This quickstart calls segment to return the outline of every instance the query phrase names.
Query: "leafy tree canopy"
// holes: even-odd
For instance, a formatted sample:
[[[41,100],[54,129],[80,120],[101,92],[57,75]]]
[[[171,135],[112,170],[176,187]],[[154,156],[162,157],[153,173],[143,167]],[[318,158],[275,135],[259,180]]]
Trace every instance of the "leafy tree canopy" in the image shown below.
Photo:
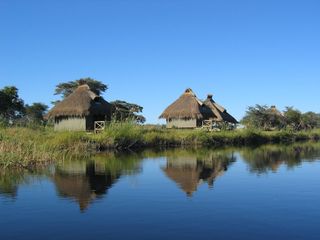
[[[25,108],[26,118],[31,122],[40,123],[44,121],[44,116],[47,110],[48,110],[48,106],[42,103],[34,103],[31,105],[26,105]]]
[[[263,129],[265,130],[278,129],[283,128],[285,124],[285,120],[283,115],[273,106],[269,107],[265,105],[257,105],[253,107],[249,107],[244,118],[243,118],[241,122],[248,127],[255,128]]]
[[[99,95],[104,92],[108,89],[108,86],[100,81],[90,78],[82,78],[77,80],[76,80],[58,84],[56,87],[55,91],[55,95],[62,95],[63,99],[64,98],[71,94],[78,86],[86,84],[90,87],[90,89],[98,95]]]
[[[320,114],[318,113],[310,112],[306,112],[308,113],[304,113],[302,116],[303,127],[306,129],[320,128]]]
[[[143,107],[133,103],[129,103],[125,101],[119,100],[117,100],[109,103],[112,105],[112,118],[117,121],[121,121],[132,120],[136,121],[138,123],[144,123],[146,120],[144,116],[140,114],[143,110]]]
[[[19,97],[17,88],[13,86],[7,86],[2,89],[0,89],[0,116],[5,119],[10,121],[14,120],[23,116],[24,112],[24,101]]]
[[[292,107],[286,107],[286,110],[284,112],[284,117],[285,115],[287,125],[291,127],[295,130],[299,130],[302,126],[303,125],[302,120],[302,114],[299,110],[295,109]]]
[[[253,107],[249,107],[244,118],[240,121],[246,126],[250,128],[256,128],[266,130],[279,129],[283,129],[283,128],[295,130],[294,131],[311,129],[320,127],[320,114],[312,112],[303,113],[297,109],[295,109],[292,107],[287,107],[283,113],[279,112],[275,107],[271,107],[259,105]]]

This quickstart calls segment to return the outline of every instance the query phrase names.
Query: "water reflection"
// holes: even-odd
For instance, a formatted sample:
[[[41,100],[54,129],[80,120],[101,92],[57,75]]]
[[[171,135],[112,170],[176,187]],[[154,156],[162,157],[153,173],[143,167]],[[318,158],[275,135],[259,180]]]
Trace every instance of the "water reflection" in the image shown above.
[[[28,170],[24,169],[6,169],[0,168],[0,196],[5,197],[5,198],[15,200],[18,196],[18,191],[20,186],[24,184],[26,184],[25,185],[34,183],[35,180],[36,182],[36,177],[40,177],[43,173],[47,171],[47,169],[43,169],[35,172],[35,171]]]
[[[0,169],[0,196],[10,199],[14,199],[18,197],[19,189],[22,184],[32,184],[40,179],[36,176],[41,176],[54,184],[57,195],[61,198],[68,199],[78,204],[82,212],[98,199],[105,197],[109,191],[123,175],[141,174],[144,164],[143,160],[147,158],[154,158],[165,157],[166,161],[164,166],[159,169],[162,176],[163,174],[170,179],[188,196],[192,196],[201,184],[206,183],[209,187],[213,186],[216,179],[224,174],[236,160],[235,156],[240,156],[239,160],[247,164],[249,171],[258,174],[272,172],[276,172],[282,164],[290,168],[298,166],[307,161],[313,161],[320,158],[320,143],[305,143],[284,146],[276,145],[267,145],[256,148],[247,148],[216,150],[208,149],[186,150],[180,149],[156,152],[152,151],[145,151],[139,154],[135,153],[126,154],[108,153],[98,155],[89,160],[78,160],[74,159],[63,162],[49,169],[39,169],[32,172],[26,170],[6,169]]]
[[[167,163],[163,170],[167,176],[172,180],[190,197],[197,190],[198,186],[204,182],[208,183],[209,187],[213,187],[214,182],[216,178],[222,175],[235,160],[233,153],[229,151],[214,151],[210,150],[202,151],[185,151],[174,151],[170,153],[167,153]]]
[[[301,144],[285,145],[266,145],[256,148],[244,148],[239,150],[243,159],[249,166],[249,171],[259,174],[271,172],[277,172],[277,171],[281,165],[285,165],[290,169],[298,166],[302,164],[302,162],[311,162],[319,158],[320,154],[320,143],[299,143]]]
[[[90,203],[94,202],[94,200],[101,198],[106,195],[108,191],[119,178],[123,174],[130,174],[139,172],[140,168],[138,164],[140,158],[135,155],[117,155],[111,153],[107,154],[98,155],[90,161],[69,161],[57,166],[55,173],[52,178],[59,196],[73,200],[77,202],[81,211],[83,211],[87,209]]]
[[[21,171],[6,171],[2,170],[1,172],[0,170],[0,195],[9,198],[16,198],[18,190],[18,186],[24,181],[24,176],[23,176]]]
[[[104,170],[100,168],[101,166],[97,165],[93,162],[87,164],[83,172],[74,173],[73,171],[70,172],[65,169],[59,167],[53,177],[53,182],[55,183],[58,194],[62,197],[74,199],[79,205],[81,211],[85,210],[91,202],[97,198],[101,197],[107,193],[107,191],[120,176],[121,175],[113,175],[107,174]]]

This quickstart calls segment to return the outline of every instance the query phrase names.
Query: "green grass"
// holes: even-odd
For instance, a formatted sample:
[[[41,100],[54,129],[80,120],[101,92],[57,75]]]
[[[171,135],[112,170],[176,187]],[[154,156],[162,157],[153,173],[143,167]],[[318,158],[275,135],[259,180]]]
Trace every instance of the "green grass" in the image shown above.
[[[314,140],[319,140],[320,136],[320,130],[304,131],[299,132],[287,131],[275,131],[239,130],[232,131],[210,132],[202,130],[190,130],[168,129],[157,127],[144,127],[127,122],[125,123],[112,123],[106,127],[105,131],[99,134],[88,133],[84,132],[55,132],[50,128],[0,128],[0,165],[5,167],[12,166],[30,168],[36,165],[41,165],[66,159],[79,158],[85,158],[98,151],[110,149],[116,149],[120,150],[153,147],[184,147],[188,146],[197,147],[245,146],[257,145],[267,143],[287,143],[299,141]]]
[[[85,134],[81,133],[63,132],[65,133],[56,133],[49,129],[11,128],[0,129],[0,165],[5,167],[10,166],[14,166],[27,168],[31,168],[36,165],[38,166],[49,162],[66,159],[67,158],[82,157],[89,154],[90,146],[89,140],[87,139]]]

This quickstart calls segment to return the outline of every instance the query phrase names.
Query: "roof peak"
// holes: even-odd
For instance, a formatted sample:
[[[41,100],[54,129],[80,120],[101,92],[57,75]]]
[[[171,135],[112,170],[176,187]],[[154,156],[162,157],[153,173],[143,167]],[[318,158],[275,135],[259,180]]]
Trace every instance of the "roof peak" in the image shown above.
[[[90,90],[90,88],[88,84],[81,84],[83,85],[79,85],[76,89],[77,90],[83,89],[84,90]]]
[[[213,98],[213,94],[209,93],[208,95],[207,93],[207,99],[212,99]]]
[[[194,96],[194,93],[192,89],[191,88],[187,88],[184,93],[187,94],[193,94]]]

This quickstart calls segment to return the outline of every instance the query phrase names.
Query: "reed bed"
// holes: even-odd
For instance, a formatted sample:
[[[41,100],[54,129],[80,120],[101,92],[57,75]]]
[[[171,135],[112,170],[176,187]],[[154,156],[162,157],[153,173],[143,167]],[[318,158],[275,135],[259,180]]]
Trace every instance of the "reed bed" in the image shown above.
[[[293,131],[273,131],[243,130],[213,132],[209,132],[202,130],[190,130],[168,129],[157,127],[148,127],[136,125],[129,122],[123,123],[110,123],[102,133],[96,134],[84,132],[55,132],[50,128],[38,127],[40,128],[24,128],[20,127],[12,128],[0,128],[0,166],[5,167],[13,166],[29,168],[36,166],[58,161],[68,158],[90,157],[93,154],[100,151],[114,149],[120,150],[153,147],[159,147],[163,148],[168,147],[202,146],[209,147],[234,146],[248,146],[269,143],[288,143],[300,141],[314,140],[316,141],[320,139],[320,130],[304,131],[295,132]]]

